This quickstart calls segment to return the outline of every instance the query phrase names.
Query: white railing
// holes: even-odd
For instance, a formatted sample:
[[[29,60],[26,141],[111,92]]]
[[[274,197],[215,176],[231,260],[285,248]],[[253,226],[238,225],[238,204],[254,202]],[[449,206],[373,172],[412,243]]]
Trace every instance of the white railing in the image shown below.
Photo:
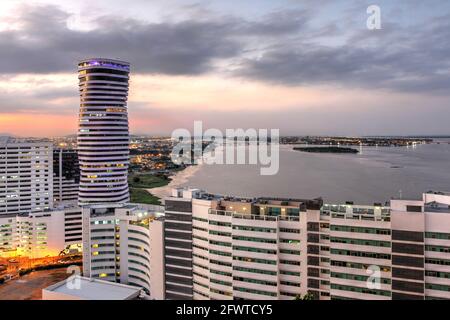
[[[295,216],[278,216],[258,215],[248,214],[238,213],[234,211],[219,210],[213,209],[209,209],[209,214],[213,215],[228,216],[239,219],[255,220],[264,221],[299,221],[299,217]]]

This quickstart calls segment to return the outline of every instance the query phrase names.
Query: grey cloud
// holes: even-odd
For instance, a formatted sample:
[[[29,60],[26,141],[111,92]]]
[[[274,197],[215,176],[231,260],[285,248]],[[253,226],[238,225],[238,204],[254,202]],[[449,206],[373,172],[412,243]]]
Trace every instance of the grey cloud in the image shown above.
[[[383,21],[383,30],[369,31],[363,26],[355,27],[355,21],[331,19],[326,24],[313,21],[317,12],[309,6],[302,10],[283,10],[270,13],[254,21],[232,16],[219,16],[207,11],[202,12],[202,19],[190,19],[176,22],[150,23],[130,18],[105,15],[96,19],[96,28],[89,31],[71,30],[67,26],[68,13],[54,6],[26,6],[21,9],[20,30],[0,31],[0,73],[46,73],[75,71],[77,61],[86,57],[103,56],[128,60],[132,63],[133,71],[139,73],[156,73],[174,75],[195,75],[212,72],[283,85],[306,85],[325,84],[374,88],[386,88],[399,91],[447,91],[450,85],[450,16],[435,16],[428,24],[404,27],[389,20]],[[365,9],[362,4],[354,2],[347,16],[361,11],[364,18]],[[228,62],[229,68],[216,69],[218,60]],[[326,47],[322,39],[336,40]]]
[[[288,11],[284,10],[280,10],[267,14],[258,21],[247,21],[236,31],[244,35],[257,35],[266,37],[270,36],[291,35],[295,35],[300,31],[306,29],[310,20],[311,12],[308,10],[292,10]]]
[[[0,90],[0,115],[3,113],[16,113],[39,114],[54,114],[52,115],[76,114],[78,107],[78,96],[77,87],[72,88],[53,88],[50,90],[43,89],[35,90],[31,88],[25,92],[7,92]],[[57,100],[62,98],[65,99],[63,104]],[[69,102],[73,100],[73,104]]]
[[[135,20],[110,17],[104,17],[98,20],[98,28],[92,31],[81,31],[68,29],[66,22],[69,15],[59,9],[51,6],[39,7],[26,6],[22,11],[22,28],[18,30],[0,32],[0,71],[6,73],[47,73],[74,70],[79,59],[94,56],[102,56],[122,58],[131,61],[136,71],[141,72],[175,74],[198,74],[210,70],[213,59],[224,58],[238,54],[240,46],[236,40],[228,39],[223,29],[227,27],[221,23],[188,21],[175,24],[145,24]]]
[[[242,36],[255,36],[259,32],[268,32],[271,25],[275,26],[273,34],[286,34],[299,30],[298,19],[289,13],[279,12],[253,24],[234,17],[216,17],[216,19],[188,20],[178,22],[156,23],[146,23],[130,18],[124,18],[113,16],[104,16],[96,19],[96,29],[88,31],[72,30],[67,27],[67,20],[71,15],[53,6],[23,6],[20,12],[21,29],[17,30],[0,32],[0,71],[6,73],[47,73],[67,71],[73,71],[79,59],[94,56],[121,58],[131,62],[135,71],[141,73],[186,74],[194,75],[211,71],[216,60],[238,57],[245,48]]]
[[[345,43],[334,46],[324,46],[308,39],[271,49],[264,53],[261,57],[242,60],[236,73],[238,76],[287,85],[329,84],[345,86],[366,87],[377,89],[382,88],[403,91],[440,91],[447,94],[450,84],[450,43],[446,39],[450,39],[450,19],[442,19],[439,24],[431,24],[425,27],[404,29],[398,25],[386,23],[383,30],[372,31],[362,30],[350,37]]]

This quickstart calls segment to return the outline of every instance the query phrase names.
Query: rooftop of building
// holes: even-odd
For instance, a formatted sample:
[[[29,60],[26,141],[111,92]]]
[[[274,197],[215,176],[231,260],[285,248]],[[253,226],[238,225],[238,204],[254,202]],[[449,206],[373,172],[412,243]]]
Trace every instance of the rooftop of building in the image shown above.
[[[387,203],[383,205],[384,204],[379,203],[375,203],[371,205],[363,204],[356,204],[352,202],[347,202],[345,203],[336,203],[338,204],[332,203],[323,203],[323,207],[326,208],[335,208],[339,207],[356,208],[366,209],[381,208],[389,208],[389,204]]]
[[[79,70],[83,70],[89,68],[109,68],[123,70],[129,72],[130,68],[130,63],[128,62],[116,59],[104,58],[88,58],[90,59],[81,60],[78,64],[78,66]]]
[[[132,209],[136,208],[137,206],[136,204],[122,203],[96,203],[94,204],[86,204],[81,206],[82,208],[101,209],[117,208]]]
[[[51,145],[51,143],[48,139],[32,138],[21,138],[9,136],[0,136],[0,147],[3,147],[10,144],[42,144],[42,143],[46,144]]]
[[[306,206],[306,208],[311,209],[320,209],[323,204],[322,198],[310,199],[285,198],[267,197],[260,197],[254,199],[254,204],[259,205],[287,206],[294,207]]]
[[[79,206],[73,203],[68,203],[70,202],[64,203],[65,202],[61,202],[59,203],[52,208],[54,209],[50,209],[47,211],[57,211],[71,209],[82,209]]]
[[[118,59],[109,58],[99,57],[94,57],[85,59],[79,61],[80,64],[86,62],[110,62],[119,63],[123,64],[130,65],[130,63],[126,61]]]
[[[88,206],[86,205],[82,208],[91,208],[90,217],[93,218],[113,216],[117,213],[116,209],[124,209],[120,211],[123,216],[134,217],[134,219],[138,221],[149,218],[153,219],[158,218],[164,215],[164,209],[162,206],[141,204],[127,203],[129,204],[97,204]]]
[[[426,194],[441,195],[446,196],[450,196],[450,191],[428,191],[424,193]]]
[[[322,206],[323,202],[322,198],[308,199],[288,198],[266,197],[244,197],[221,195],[215,194],[211,194],[199,189],[185,187],[174,189],[178,194],[181,198],[183,195],[183,191],[189,192],[196,195],[192,198],[198,199],[222,201],[233,202],[245,203],[255,205],[260,205],[287,206],[296,207],[305,206],[309,209],[318,209]]]
[[[132,300],[139,299],[142,289],[138,287],[111,282],[79,276],[75,276],[71,278],[69,283],[66,279],[55,284],[43,289],[43,291],[58,293],[62,296],[72,297],[73,298],[83,300]]]

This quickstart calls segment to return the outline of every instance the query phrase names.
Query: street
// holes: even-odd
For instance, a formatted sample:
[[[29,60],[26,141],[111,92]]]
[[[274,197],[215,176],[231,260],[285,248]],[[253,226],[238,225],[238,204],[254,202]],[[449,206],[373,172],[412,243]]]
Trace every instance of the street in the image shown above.
[[[4,284],[0,285],[0,300],[41,300],[42,296],[42,289],[67,278],[71,274],[66,273],[67,267],[50,270],[36,271],[16,279],[10,281]]]

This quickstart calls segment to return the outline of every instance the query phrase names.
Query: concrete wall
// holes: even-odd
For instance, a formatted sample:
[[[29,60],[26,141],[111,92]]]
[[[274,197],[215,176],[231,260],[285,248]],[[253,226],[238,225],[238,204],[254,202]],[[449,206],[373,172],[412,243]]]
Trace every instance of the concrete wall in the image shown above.
[[[165,295],[164,276],[164,220],[154,220],[150,225],[150,293],[151,299],[164,300]]]

